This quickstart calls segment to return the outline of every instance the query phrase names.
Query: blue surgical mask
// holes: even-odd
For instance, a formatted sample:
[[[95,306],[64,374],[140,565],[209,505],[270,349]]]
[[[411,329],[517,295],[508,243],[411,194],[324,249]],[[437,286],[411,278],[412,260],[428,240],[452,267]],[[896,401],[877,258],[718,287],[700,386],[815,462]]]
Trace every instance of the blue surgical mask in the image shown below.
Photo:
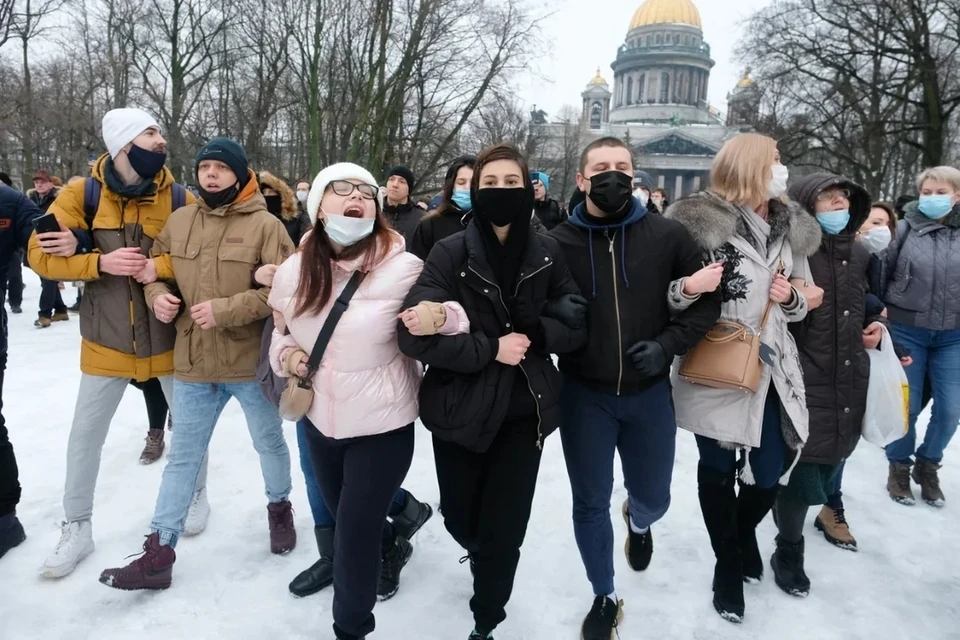
[[[817,220],[825,232],[831,235],[836,235],[845,229],[849,223],[850,219],[850,214],[848,210],[841,210],[837,211],[825,212],[816,214]]]
[[[930,219],[937,220],[945,216],[953,207],[950,195],[921,195],[919,199],[919,210],[925,216]]]
[[[472,209],[471,195],[471,191],[459,189],[453,191],[451,199],[461,211],[468,211]]]

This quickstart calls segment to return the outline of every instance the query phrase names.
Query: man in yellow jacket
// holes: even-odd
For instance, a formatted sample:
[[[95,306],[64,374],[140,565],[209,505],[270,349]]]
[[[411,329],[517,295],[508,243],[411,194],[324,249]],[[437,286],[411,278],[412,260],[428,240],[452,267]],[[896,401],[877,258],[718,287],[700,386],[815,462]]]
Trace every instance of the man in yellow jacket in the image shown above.
[[[99,184],[99,200],[87,204],[93,215],[85,211],[86,180],[67,184],[49,209],[59,221],[62,232],[32,236],[28,254],[31,267],[44,279],[85,282],[80,314],[82,376],[68,444],[64,501],[65,520],[58,545],[43,565],[42,576],[59,579],[73,571],[79,562],[94,550],[91,520],[101,452],[109,427],[130,380],[159,378],[168,402],[172,407],[174,327],[157,320],[146,304],[142,284],[153,242],[165,225],[172,209],[174,177],[166,167],[166,142],[155,119],[139,109],[118,109],[107,112],[102,121],[103,137],[108,152],[95,162],[91,175]],[[85,230],[92,235],[93,251],[79,254],[71,229]],[[196,486],[205,488],[207,464],[205,459]],[[188,193],[185,202],[192,203],[195,199]]]

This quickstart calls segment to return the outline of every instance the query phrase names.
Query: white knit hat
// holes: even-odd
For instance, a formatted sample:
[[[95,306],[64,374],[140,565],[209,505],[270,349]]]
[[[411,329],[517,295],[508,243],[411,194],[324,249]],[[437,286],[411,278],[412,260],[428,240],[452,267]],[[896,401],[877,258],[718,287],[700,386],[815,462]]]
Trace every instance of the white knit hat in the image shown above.
[[[310,189],[307,202],[307,210],[312,222],[316,223],[319,207],[326,188],[332,182],[338,180],[358,180],[377,187],[377,200],[381,209],[383,208],[383,196],[376,180],[370,172],[358,165],[347,162],[342,162],[331,165],[323,169],[315,178]]]
[[[133,108],[121,108],[112,110],[106,113],[102,121],[102,137],[109,153],[112,158],[116,158],[122,149],[145,131],[153,127],[160,129],[159,125],[153,117],[144,111]]]

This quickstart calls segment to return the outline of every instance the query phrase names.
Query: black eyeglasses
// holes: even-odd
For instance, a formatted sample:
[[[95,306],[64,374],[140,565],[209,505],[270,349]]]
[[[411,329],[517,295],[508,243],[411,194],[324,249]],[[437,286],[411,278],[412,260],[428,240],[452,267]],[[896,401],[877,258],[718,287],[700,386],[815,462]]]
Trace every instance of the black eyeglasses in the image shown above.
[[[848,189],[830,189],[819,193],[815,199],[822,202],[831,201],[837,197],[838,195],[849,200],[852,192]]]
[[[376,186],[364,183],[360,184],[355,184],[346,180],[334,180],[329,184],[335,194],[342,196],[348,196],[352,194],[354,190],[358,191],[364,199],[372,200],[375,199],[378,193],[378,189]]]

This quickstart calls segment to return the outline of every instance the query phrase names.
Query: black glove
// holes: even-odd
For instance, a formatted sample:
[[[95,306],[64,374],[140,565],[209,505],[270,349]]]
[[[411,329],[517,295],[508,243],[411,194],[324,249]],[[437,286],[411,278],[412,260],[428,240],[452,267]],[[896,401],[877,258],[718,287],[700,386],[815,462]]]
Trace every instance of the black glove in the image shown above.
[[[646,377],[653,377],[663,372],[668,363],[667,355],[659,342],[655,340],[640,341],[629,348],[626,353],[631,359],[635,368]]]
[[[547,301],[544,306],[543,315],[557,320],[569,328],[575,330],[583,329],[586,325],[587,315],[589,304],[587,300],[578,294],[564,294],[557,298]]]

